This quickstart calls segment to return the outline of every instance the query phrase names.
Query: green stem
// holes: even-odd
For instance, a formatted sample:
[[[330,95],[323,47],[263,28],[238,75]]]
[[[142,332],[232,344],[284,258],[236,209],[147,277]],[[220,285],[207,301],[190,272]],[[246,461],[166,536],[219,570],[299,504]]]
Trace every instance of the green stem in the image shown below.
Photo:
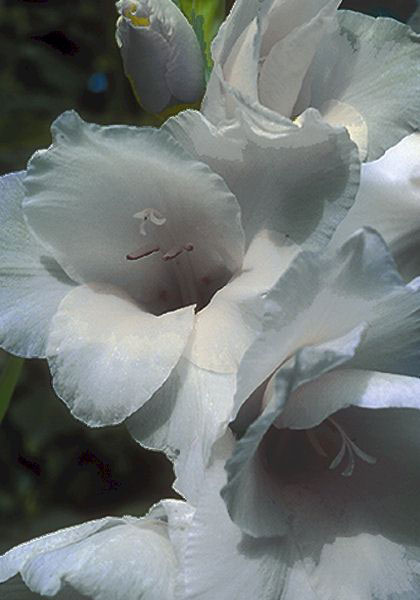
[[[25,359],[12,356],[8,356],[6,363],[0,378],[0,423],[1,423],[8,409],[12,397],[20,376]]]

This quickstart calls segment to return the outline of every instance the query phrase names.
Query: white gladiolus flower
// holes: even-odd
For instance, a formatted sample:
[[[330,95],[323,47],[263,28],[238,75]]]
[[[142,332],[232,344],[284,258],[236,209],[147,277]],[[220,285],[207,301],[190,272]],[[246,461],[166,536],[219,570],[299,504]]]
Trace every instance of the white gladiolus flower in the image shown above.
[[[398,275],[383,242],[376,233],[369,231],[357,234],[333,257],[298,256],[277,287],[267,294],[265,325],[260,337],[246,353],[239,372],[238,408],[256,385],[262,384],[244,408],[261,412],[231,450],[224,449],[227,473],[214,465],[210,469],[188,533],[183,560],[184,600],[232,600],[278,600],[365,600],[414,599],[420,596],[420,531],[418,513],[420,498],[419,444],[420,410],[420,303],[419,280],[406,286]],[[218,494],[221,488],[232,522]]]
[[[5,582],[19,573],[25,583],[32,591],[45,597],[57,596],[57,600],[81,600],[88,598],[95,600],[174,600],[179,561],[185,535],[193,514],[193,508],[184,502],[173,500],[164,500],[154,507],[145,518],[123,517],[107,517],[51,533],[16,547],[0,557],[0,582]],[[14,582],[0,586],[0,594],[8,600],[20,600],[26,596]]]
[[[204,113],[214,122],[220,122],[233,115],[236,102],[244,102],[251,105],[261,104],[269,112],[278,113],[288,118],[295,118],[309,106],[319,110],[328,123],[345,125],[359,148],[361,157],[371,161],[378,158],[384,151],[420,126],[420,95],[419,91],[420,59],[420,39],[409,27],[391,19],[373,18],[359,13],[337,10],[341,0],[263,0],[259,2],[237,0],[230,14],[220,30],[213,44],[214,69],[208,86],[203,108]]]
[[[182,103],[193,103],[200,100],[204,92],[204,62],[200,47],[192,27],[182,13],[171,0],[118,0],[117,6],[120,16],[117,22],[116,38],[121,51],[125,71],[142,106],[149,112],[158,113],[170,106]]]
[[[162,449],[178,462],[178,489],[193,500],[200,484],[195,478],[202,472],[214,440],[222,434],[231,417],[236,369],[259,328],[261,297],[276,281],[300,248],[315,250],[328,243],[336,227],[352,203],[358,187],[359,167],[357,152],[345,131],[329,127],[310,110],[299,125],[273,125],[267,133],[254,117],[218,132],[219,149],[225,155],[226,180],[182,149],[167,130],[96,126],[84,123],[75,113],[65,113],[53,125],[53,144],[49,149],[36,153],[30,161],[27,174],[8,175],[1,180],[0,344],[17,355],[47,357],[52,374],[54,388],[75,416],[91,426],[118,424],[132,415],[128,423],[133,436],[146,446]],[[199,119],[202,143],[212,146],[215,142],[208,124],[200,114],[186,112],[170,122],[181,136],[186,121]]]

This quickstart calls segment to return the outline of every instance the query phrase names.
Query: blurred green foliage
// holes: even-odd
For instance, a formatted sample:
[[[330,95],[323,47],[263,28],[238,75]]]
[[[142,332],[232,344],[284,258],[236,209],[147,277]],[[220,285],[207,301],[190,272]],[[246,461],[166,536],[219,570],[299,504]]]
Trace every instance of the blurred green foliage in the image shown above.
[[[35,149],[49,144],[49,127],[52,120],[65,109],[76,108],[86,120],[100,120],[102,124],[119,122],[140,123],[141,113],[122,72],[119,51],[115,44],[114,33],[116,12],[113,0],[106,0],[100,3],[86,0],[34,1],[19,1],[13,0],[0,3],[0,44],[2,59],[0,74],[0,168],[1,172],[24,167],[27,159]]]
[[[0,425],[8,409],[10,402],[21,375],[24,362],[24,359],[12,356],[8,356],[3,367],[0,378]]]
[[[133,441],[124,426],[92,430],[71,417],[66,407],[54,394],[51,388],[47,366],[44,361],[27,360],[12,403],[0,428],[0,540],[8,539],[12,541],[26,538],[42,531],[38,522],[47,523],[47,529],[51,520],[57,522],[57,528],[108,514],[143,514],[151,504],[166,496],[175,496],[171,489],[172,473],[169,463],[162,455],[145,451]]]
[[[224,19],[226,8],[226,4],[225,0],[174,0],[192,25],[201,46],[206,65],[206,76],[208,77],[212,68],[211,43],[219,28]]]

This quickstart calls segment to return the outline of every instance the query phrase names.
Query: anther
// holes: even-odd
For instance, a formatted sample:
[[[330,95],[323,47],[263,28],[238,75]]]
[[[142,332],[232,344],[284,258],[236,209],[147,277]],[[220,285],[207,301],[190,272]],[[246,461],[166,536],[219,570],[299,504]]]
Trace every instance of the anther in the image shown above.
[[[141,259],[159,251],[160,249],[159,247],[155,247],[150,249],[142,251],[140,250],[135,254],[136,253],[131,253],[126,255],[126,259],[132,261]]]
[[[194,249],[194,246],[190,243],[181,247],[181,248],[177,247],[173,248],[167,252],[162,256],[162,260],[166,261],[175,259],[177,257],[185,251],[190,252]]]

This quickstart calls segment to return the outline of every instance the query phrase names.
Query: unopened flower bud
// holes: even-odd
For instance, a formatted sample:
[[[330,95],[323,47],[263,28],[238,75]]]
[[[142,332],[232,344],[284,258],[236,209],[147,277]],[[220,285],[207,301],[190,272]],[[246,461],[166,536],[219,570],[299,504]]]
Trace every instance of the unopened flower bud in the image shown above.
[[[116,38],[121,51],[125,72],[132,84],[139,101],[147,112],[158,113],[172,105],[195,102],[201,99],[204,89],[204,63],[200,47],[193,29],[182,13],[171,0],[118,0],[117,6],[120,16],[117,22]]]

